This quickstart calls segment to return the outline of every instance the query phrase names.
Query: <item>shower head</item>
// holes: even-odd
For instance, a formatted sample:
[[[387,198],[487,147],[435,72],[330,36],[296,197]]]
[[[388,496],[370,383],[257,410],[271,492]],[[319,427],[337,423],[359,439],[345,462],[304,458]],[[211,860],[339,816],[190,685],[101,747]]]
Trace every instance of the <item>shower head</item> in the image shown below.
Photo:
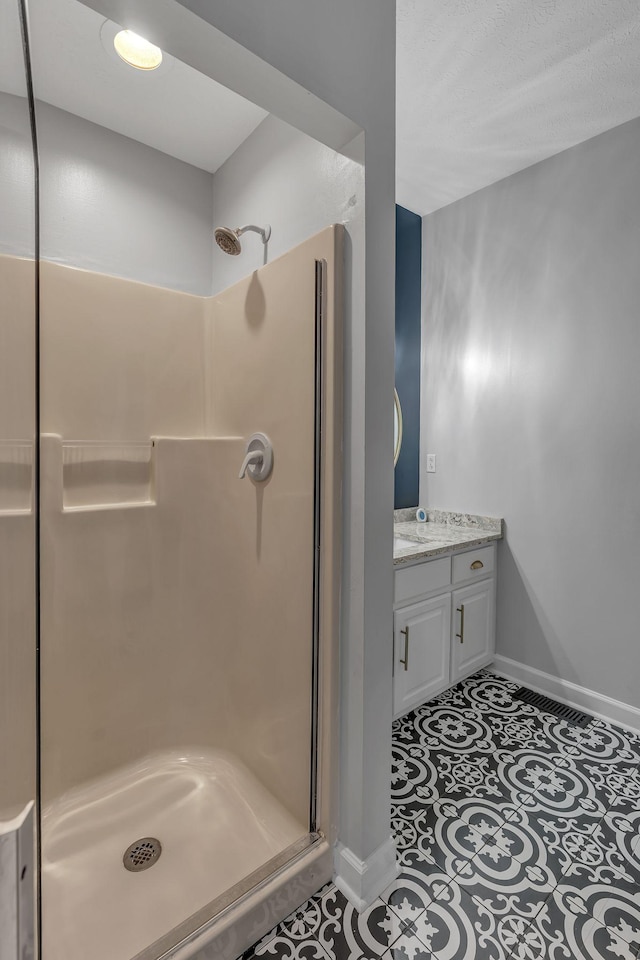
[[[250,224],[234,229],[226,227],[220,227],[215,230],[215,239],[217,244],[224,253],[234,256],[241,254],[241,244],[239,238],[244,232],[250,231],[258,233],[261,237],[264,244],[268,242],[271,232],[271,228],[269,224],[263,228]]]
[[[222,227],[215,230],[215,239],[217,244],[224,253],[234,256],[240,255],[241,249],[241,245],[236,232],[226,227]]]

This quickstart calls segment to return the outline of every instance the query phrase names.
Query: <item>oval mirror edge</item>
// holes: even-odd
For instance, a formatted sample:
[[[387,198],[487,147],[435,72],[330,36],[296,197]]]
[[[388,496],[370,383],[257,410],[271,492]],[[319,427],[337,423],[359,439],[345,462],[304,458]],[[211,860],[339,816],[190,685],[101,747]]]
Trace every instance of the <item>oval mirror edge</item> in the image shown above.
[[[402,412],[399,397],[396,389],[394,386],[394,467],[395,467],[399,458],[402,443],[403,425]]]

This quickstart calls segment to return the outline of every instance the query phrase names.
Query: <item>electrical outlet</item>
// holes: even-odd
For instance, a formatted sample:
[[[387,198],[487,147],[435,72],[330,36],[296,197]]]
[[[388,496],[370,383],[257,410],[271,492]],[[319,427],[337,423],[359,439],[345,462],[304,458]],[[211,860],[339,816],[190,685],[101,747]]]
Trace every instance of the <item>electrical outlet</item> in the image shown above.
[[[436,454],[426,454],[426,471],[429,473],[436,473]]]

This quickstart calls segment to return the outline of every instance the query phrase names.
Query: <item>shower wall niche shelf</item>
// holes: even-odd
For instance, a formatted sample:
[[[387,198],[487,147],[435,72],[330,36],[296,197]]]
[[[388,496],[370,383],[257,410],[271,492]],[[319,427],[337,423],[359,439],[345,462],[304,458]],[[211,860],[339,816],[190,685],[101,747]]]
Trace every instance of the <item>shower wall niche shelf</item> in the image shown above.
[[[85,505],[75,506],[63,506],[63,513],[67,514],[74,513],[82,513],[104,511],[123,510],[156,507],[156,500],[140,500],[138,501],[115,501],[112,503],[90,503]]]
[[[63,512],[103,509],[112,509],[154,505],[153,488],[153,442],[149,440],[132,442],[62,441],[62,480]]]
[[[32,514],[33,458],[33,442],[29,440],[0,440],[0,516],[26,516]]]
[[[67,441],[57,434],[48,434],[43,436],[41,445],[45,494],[51,497],[51,502],[65,513],[111,510],[155,506],[154,489],[154,446],[152,440],[126,442],[114,441]]]

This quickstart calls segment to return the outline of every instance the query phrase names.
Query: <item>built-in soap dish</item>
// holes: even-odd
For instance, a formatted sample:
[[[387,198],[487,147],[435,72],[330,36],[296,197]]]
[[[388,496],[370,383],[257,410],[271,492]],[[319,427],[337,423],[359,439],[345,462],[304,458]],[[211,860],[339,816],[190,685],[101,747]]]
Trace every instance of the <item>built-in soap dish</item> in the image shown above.
[[[153,442],[149,440],[136,442],[62,441],[62,503],[64,512],[96,510],[149,505],[153,505]]]

